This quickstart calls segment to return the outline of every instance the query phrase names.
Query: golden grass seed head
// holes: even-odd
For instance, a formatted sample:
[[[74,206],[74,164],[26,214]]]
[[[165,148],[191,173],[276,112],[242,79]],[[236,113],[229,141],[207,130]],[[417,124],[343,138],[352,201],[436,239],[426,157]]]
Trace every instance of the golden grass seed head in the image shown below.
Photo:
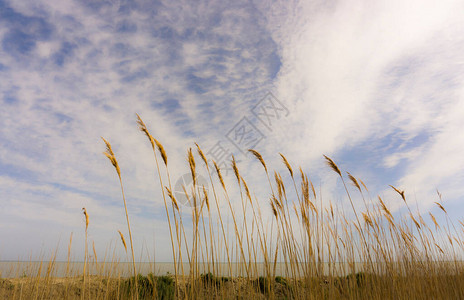
[[[371,227],[373,228],[373,226],[374,228],[373,223],[369,215],[365,213],[362,213],[362,215],[366,224]]]
[[[167,192],[167,193],[171,200],[173,204],[177,211],[178,210],[179,212],[179,207],[176,199],[172,193],[172,192],[169,188],[165,186],[165,188]]]
[[[423,215],[419,215],[419,221],[422,226],[427,227],[428,227],[426,223],[425,222],[425,221],[422,216]]]
[[[359,184],[356,178],[353,176],[348,172],[347,171],[348,177],[354,186],[361,192],[361,189]]]
[[[297,203],[293,202],[293,207],[295,214],[297,217],[298,219],[299,217],[298,210],[296,206],[296,204]]]
[[[462,245],[462,241],[456,237],[453,237],[453,238],[456,242],[458,245]]]
[[[276,171],[274,171],[274,175],[277,187],[278,197],[280,199],[282,199],[283,194],[280,181],[279,177]]]
[[[404,241],[408,246],[409,248],[410,244],[411,246],[412,240],[408,233],[403,230],[400,228],[401,237],[402,237]]]
[[[391,187],[401,196],[404,202],[406,202],[405,198],[404,191],[402,191],[391,185],[388,185]]]
[[[416,220],[412,214],[413,213],[410,213],[410,217],[418,229],[422,228],[421,227],[417,220]]]
[[[307,215],[307,213],[304,207],[302,205],[300,208],[300,212],[304,225],[307,226],[309,225],[309,219]]]
[[[309,204],[311,209],[314,213],[318,214],[318,211],[316,207],[312,201],[309,201]]]
[[[379,195],[378,198],[382,209],[386,214],[391,216],[391,214],[387,207]]]
[[[213,159],[213,164],[215,168],[219,179],[222,186],[223,186],[224,190],[226,190],[226,189],[223,179],[220,169],[216,162]]]
[[[146,125],[145,124],[141,118],[138,113],[136,113],[137,121],[136,121],[139,126],[139,128],[142,132],[143,130],[141,129],[146,129]]]
[[[339,239],[343,246],[343,248],[346,248],[346,244],[345,243],[341,237],[339,237]]]
[[[195,142],[196,148],[197,146],[197,151],[204,162],[206,166],[208,165],[206,156],[204,154],[199,145]]]
[[[139,115],[136,113],[137,118],[136,123],[138,124],[139,128],[139,130],[146,134],[147,136],[148,131],[146,126],[145,124]]]
[[[87,211],[85,207],[82,208],[83,212],[83,213],[85,217],[86,231],[87,231],[89,223],[89,217]]]
[[[154,141],[159,151],[166,166],[167,166],[167,155],[164,149],[164,148],[160,142],[156,139],[154,139]]]
[[[103,154],[107,157],[115,168],[119,177],[121,177],[121,174],[119,166],[114,153],[113,151],[110,143],[102,137],[101,137],[104,142],[106,146],[106,150]]]
[[[303,200],[303,202],[307,205],[309,205],[309,200],[310,202],[309,195],[309,185],[308,181],[303,179],[301,183],[301,189]]]
[[[245,189],[246,193],[247,196],[250,202],[250,204],[252,200],[249,188],[248,188],[247,184],[244,179],[243,177],[240,177]]]
[[[198,224],[199,220],[199,216],[198,203],[197,196],[195,192],[193,190],[193,186],[192,189],[192,196],[194,207],[193,206],[193,211],[195,218],[195,223]]]
[[[367,187],[361,179],[358,179],[358,180],[367,192],[368,191],[369,191]]]
[[[236,161],[234,156],[232,154],[232,166],[233,170],[238,182],[239,185],[240,183],[240,176],[238,168],[236,164]]]
[[[145,124],[142,120],[140,116],[136,113],[137,119],[137,123],[139,126],[139,130],[143,132],[147,137],[149,140],[151,144],[153,149],[155,149],[155,144],[153,136],[149,133]]]
[[[286,191],[285,186],[283,182],[282,178],[280,174],[278,174],[281,187],[285,198],[286,198]]]
[[[106,146],[106,151],[110,156],[114,156],[114,153],[112,149],[111,145],[107,140],[102,137],[101,137],[104,142]]]
[[[260,161],[264,168],[267,174],[267,167],[260,153],[253,149],[249,149],[248,151],[250,152]]]
[[[454,243],[452,238],[449,236],[448,235],[448,239],[451,245],[453,245],[453,243]]]
[[[275,216],[276,219],[277,217],[277,212],[276,208],[272,199],[270,199],[270,203],[273,215]]]
[[[441,210],[447,214],[447,212],[443,206],[438,202],[435,202],[435,203]]]
[[[325,155],[323,155],[326,160],[327,165],[335,172],[341,177],[342,177],[341,172],[338,167],[332,159]]]
[[[195,170],[196,166],[192,151],[191,147],[188,152],[188,160],[192,177],[193,181],[193,186],[196,186],[196,175]]]
[[[436,243],[435,244],[435,245],[439,250],[443,255],[444,253],[444,252],[442,248]]]
[[[279,201],[275,196],[276,195],[272,195],[271,198],[272,202],[273,201],[276,208],[276,209],[281,210],[283,209],[283,207],[281,203]]]
[[[271,204],[272,213],[277,220],[277,211],[275,203],[276,203],[275,198],[273,195],[269,201]]]
[[[282,153],[279,153],[285,165],[289,171],[292,178],[293,178],[294,174],[293,176],[293,171],[288,161]]]
[[[394,227],[395,227],[394,219],[391,213],[383,201],[379,195],[378,197],[380,204],[382,211],[383,209],[384,215],[387,219],[388,222]]]
[[[313,184],[312,181],[309,181],[310,183],[314,198],[315,200],[316,198],[316,192]]]
[[[435,225],[436,230],[437,229],[440,228],[440,227],[434,216],[430,211],[429,214],[432,220]]]
[[[204,185],[202,186],[203,188],[204,197],[208,211],[210,211],[210,207],[208,195],[207,191]]]
[[[127,254],[127,247],[126,242],[124,238],[124,236],[120,230],[118,230],[118,232],[120,236],[122,242],[126,252]]]
[[[442,199],[442,194],[438,191],[440,190],[436,189],[437,195],[438,195],[441,202]]]
[[[352,222],[352,223],[355,227],[358,232],[360,233],[363,231],[361,229],[355,221]]]

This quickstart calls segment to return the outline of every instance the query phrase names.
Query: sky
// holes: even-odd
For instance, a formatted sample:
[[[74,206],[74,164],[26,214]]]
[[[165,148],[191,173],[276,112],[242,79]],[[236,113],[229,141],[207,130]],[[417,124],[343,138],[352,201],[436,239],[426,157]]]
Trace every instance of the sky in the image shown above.
[[[120,164],[137,255],[145,261],[147,253],[158,261],[171,261],[166,218],[151,147],[147,139],[137,128],[136,113],[140,115],[150,131],[166,148],[173,184],[188,172],[187,151],[197,142],[209,158],[216,159],[225,169],[232,154],[236,157],[241,174],[248,180],[257,198],[267,204],[269,193],[262,166],[245,151],[251,147],[260,152],[270,168],[288,176],[278,153],[283,153],[295,169],[299,166],[308,174],[325,198],[337,203],[345,203],[338,178],[324,163],[323,155],[331,156],[343,172],[348,171],[366,184],[373,199],[380,194],[392,210],[401,212],[401,199],[388,185],[405,190],[406,197],[421,212],[436,211],[437,189],[442,195],[442,201],[452,217],[460,220],[464,212],[464,40],[464,2],[451,0],[335,1],[232,1],[72,0],[54,1],[32,0],[0,0],[0,238],[0,260],[25,260],[49,257],[58,248],[58,259],[65,259],[69,237],[73,233],[73,258],[82,259],[85,223],[81,208],[86,207],[90,217],[89,236],[101,257],[119,242],[118,229],[128,235],[118,178],[112,165],[102,153],[105,149],[101,136],[110,142]],[[233,173],[225,171],[226,183],[233,185]],[[124,261],[125,255],[120,245],[116,252]]]

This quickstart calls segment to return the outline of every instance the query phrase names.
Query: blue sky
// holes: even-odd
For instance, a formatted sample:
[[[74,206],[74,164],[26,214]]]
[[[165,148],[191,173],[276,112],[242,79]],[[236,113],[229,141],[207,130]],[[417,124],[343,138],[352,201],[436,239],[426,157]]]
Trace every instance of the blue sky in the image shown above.
[[[100,0],[51,2],[38,0],[14,1],[0,0],[0,222],[0,260],[28,259],[31,254],[48,256],[59,244],[65,254],[70,233],[74,232],[75,257],[79,260],[83,236],[82,207],[86,207],[90,216],[90,235],[99,253],[104,253],[111,242],[118,241],[117,230],[125,230],[124,213],[116,174],[105,157],[101,135],[111,141],[121,166],[138,253],[143,249],[155,250],[157,261],[170,260],[170,250],[163,246],[169,241],[160,190],[156,183],[152,154],[145,137],[137,130],[134,113],[139,113],[153,135],[161,141],[168,152],[172,177],[178,178],[188,171],[186,152],[197,141],[206,153],[219,145],[236,156],[242,173],[249,179],[258,198],[265,200],[268,195],[259,164],[241,152],[232,128],[253,128],[256,148],[274,170],[284,171],[278,153],[282,152],[295,167],[300,166],[311,176],[327,199],[346,201],[337,191],[338,180],[324,165],[322,154],[329,155],[345,170],[362,179],[374,195],[381,194],[393,209],[402,203],[387,185],[392,184],[406,191],[406,195],[424,212],[434,209],[438,188],[453,217],[460,218],[464,211],[462,200],[464,193],[464,31],[463,4],[459,1],[338,1],[233,1],[152,1]],[[258,114],[263,104],[272,104],[271,117]]]

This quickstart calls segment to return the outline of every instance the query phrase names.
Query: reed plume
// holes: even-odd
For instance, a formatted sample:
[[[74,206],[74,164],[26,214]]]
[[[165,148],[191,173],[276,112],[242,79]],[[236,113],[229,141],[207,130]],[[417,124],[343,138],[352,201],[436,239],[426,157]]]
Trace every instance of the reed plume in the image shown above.
[[[404,202],[406,202],[405,197],[404,191],[402,191],[391,185],[389,186],[392,187],[402,198]]]
[[[215,161],[213,159],[213,164],[215,168],[216,172],[221,184],[224,189],[225,191],[226,189],[226,188],[221,172],[219,167]]]
[[[260,161],[264,168],[267,173],[267,167],[260,153],[253,149],[252,149],[247,150],[251,153]]]
[[[197,150],[204,163],[207,165],[208,164],[207,159],[200,147],[196,142],[195,144],[197,148]]]
[[[118,230],[118,232],[120,236],[122,243],[127,254],[127,247],[126,242],[124,236],[120,230]]]
[[[447,212],[443,206],[438,202],[434,202],[441,210],[447,214]]]
[[[168,195],[170,198],[173,204],[177,211],[179,211],[179,208],[178,203],[176,199],[172,193],[172,191],[167,187],[165,187],[166,190]]]
[[[150,134],[145,124],[137,113],[137,123],[139,126],[139,130],[143,132],[148,138],[152,146],[157,171],[166,213],[169,229],[170,234],[174,265],[176,282],[178,281],[177,266],[176,250],[174,244],[174,240],[172,231],[171,220],[167,205],[164,187],[159,166],[158,159],[156,154],[155,145],[159,152],[165,165],[169,184],[169,188],[171,189],[170,177],[167,164],[167,155],[161,143]],[[179,210],[177,203],[177,201],[172,200],[174,197],[171,198],[172,202],[172,208],[176,231],[176,236],[177,242],[179,247],[181,247],[181,240],[179,236],[179,225],[175,215],[175,209]],[[182,257],[181,251],[179,251],[179,261]],[[180,221],[182,225],[182,219],[179,214]],[[181,263],[182,273],[183,275],[183,266]],[[178,290],[176,287],[176,295],[178,294]],[[184,236],[185,238],[185,231]]]
[[[290,174],[293,179],[294,174],[293,176],[293,171],[288,161],[285,156],[281,153],[279,153],[282,159]]]
[[[192,177],[193,183],[194,188],[196,185],[196,178],[195,167],[196,167],[194,158],[192,153],[192,149],[190,148],[188,152],[188,160]]]
[[[232,167],[238,183],[240,186],[240,177],[241,177],[239,173],[238,167],[237,167],[235,158],[232,154]]]
[[[85,219],[86,231],[87,231],[89,223],[89,217],[87,211],[85,207],[83,207],[82,209],[83,211],[83,215],[84,213]]]
[[[168,161],[167,156],[167,155],[163,146],[157,139],[154,139],[155,143],[156,144],[159,151],[163,160],[164,164],[167,166]]]
[[[353,176],[348,172],[347,173],[348,177],[352,183],[354,187],[355,186],[361,193],[361,188],[356,178]]]
[[[137,273],[136,269],[133,242],[129,219],[126,201],[122,182],[121,173],[117,160],[113,151],[110,143],[102,137],[103,140],[106,146],[106,152],[104,152],[104,154],[110,161],[115,168],[119,179],[124,205],[125,212],[129,235],[131,247],[132,259],[134,278],[137,278]],[[138,284],[136,279],[135,281],[135,291],[136,299],[138,299]]]
[[[338,167],[332,159],[325,155],[323,155],[326,160],[327,165],[335,172],[341,177],[342,177],[341,171],[340,171]]]
[[[121,173],[120,168],[113,151],[110,143],[102,137],[101,137],[104,142],[106,146],[106,151],[102,153],[110,160],[110,161],[116,170],[118,177],[121,177]]]

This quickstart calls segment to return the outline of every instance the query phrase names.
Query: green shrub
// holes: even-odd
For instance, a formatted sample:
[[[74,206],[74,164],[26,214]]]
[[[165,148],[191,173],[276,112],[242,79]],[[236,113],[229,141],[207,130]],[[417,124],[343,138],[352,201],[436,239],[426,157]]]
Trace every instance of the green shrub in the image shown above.
[[[174,281],[171,277],[167,276],[162,276],[156,277],[151,273],[146,276],[139,274],[137,277],[139,299],[153,299],[154,294],[156,294],[158,299],[174,299],[175,293],[175,285]],[[122,282],[121,288],[121,296],[129,297],[132,294],[135,287],[134,280],[134,276]],[[155,289],[155,285],[156,287],[156,292]]]

